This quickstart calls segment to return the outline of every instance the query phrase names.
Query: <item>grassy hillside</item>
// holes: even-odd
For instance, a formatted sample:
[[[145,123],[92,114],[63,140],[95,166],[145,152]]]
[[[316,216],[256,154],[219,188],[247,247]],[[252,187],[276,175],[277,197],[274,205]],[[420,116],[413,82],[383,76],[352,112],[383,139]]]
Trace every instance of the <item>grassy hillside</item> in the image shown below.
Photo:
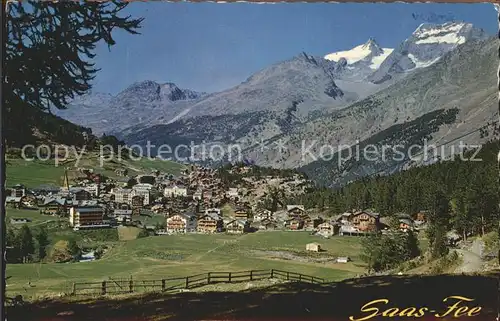
[[[50,222],[57,222],[59,218],[53,216],[45,215],[40,214],[39,210],[21,209],[15,209],[9,208],[6,210],[6,214],[7,222],[11,218],[26,218],[31,220],[31,222],[27,224],[31,227],[36,226]],[[22,224],[18,225],[12,225],[15,226],[21,226]]]
[[[114,171],[118,168],[124,168],[128,169],[130,175],[137,175],[151,172],[154,169],[177,176],[185,166],[181,164],[170,161],[142,159],[138,160],[116,160],[104,162],[102,168],[101,166],[98,153],[93,152],[89,153],[85,153],[78,162],[74,157],[56,166],[54,158],[46,161],[38,160],[28,161],[18,157],[7,157],[7,168],[6,172],[7,178],[7,186],[18,184],[23,184],[28,187],[34,188],[42,184],[52,184],[57,186],[61,186],[65,169],[68,168],[68,176],[70,180],[78,175],[77,168],[93,168],[96,173],[100,173],[111,178],[118,178]]]
[[[60,186],[62,185],[62,178],[64,174],[64,167],[60,166],[55,168],[54,163],[39,161],[30,161],[30,162],[17,158],[18,159],[7,158],[6,183],[7,187],[16,184],[23,184],[28,187],[36,187],[42,184],[50,184]]]

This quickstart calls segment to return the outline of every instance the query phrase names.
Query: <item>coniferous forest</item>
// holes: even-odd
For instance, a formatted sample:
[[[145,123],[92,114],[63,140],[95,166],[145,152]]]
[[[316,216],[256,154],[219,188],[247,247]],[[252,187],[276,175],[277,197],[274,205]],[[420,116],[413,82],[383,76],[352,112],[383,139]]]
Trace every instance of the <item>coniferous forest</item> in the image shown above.
[[[471,234],[483,234],[497,229],[500,218],[499,211],[497,154],[499,149],[499,141],[495,140],[483,145],[477,154],[473,150],[465,152],[463,159],[476,159],[481,161],[464,161],[458,156],[450,160],[442,160],[429,166],[417,167],[388,176],[370,176],[335,190],[320,187],[312,188],[307,194],[298,196],[291,201],[303,204],[307,207],[315,207],[321,209],[328,209],[333,215],[353,209],[372,209],[378,212],[383,216],[389,216],[399,213],[414,214],[425,209],[435,216],[446,229],[455,229],[465,237]]]

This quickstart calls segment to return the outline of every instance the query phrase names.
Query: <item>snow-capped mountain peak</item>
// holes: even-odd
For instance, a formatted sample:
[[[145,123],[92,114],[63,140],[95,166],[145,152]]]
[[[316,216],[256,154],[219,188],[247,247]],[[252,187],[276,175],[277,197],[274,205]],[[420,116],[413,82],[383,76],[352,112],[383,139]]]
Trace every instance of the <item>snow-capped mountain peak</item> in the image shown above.
[[[367,50],[368,50],[372,53],[376,54],[380,54],[383,50],[373,38],[370,38],[366,43],[362,45],[362,49]]]
[[[472,24],[463,22],[448,22],[441,24],[425,23],[420,25],[412,34],[409,38],[404,41],[380,66],[369,78],[373,83],[381,83],[393,78],[397,74],[402,74],[416,69],[428,67],[432,65],[442,58],[445,54],[453,50],[467,41],[476,40],[483,40],[489,37],[484,30],[473,26]]]
[[[336,52],[328,54],[324,57],[324,59],[336,62],[338,62],[343,58],[347,61],[347,65],[351,65],[355,64],[359,62],[364,62],[369,64],[370,69],[377,69],[380,65],[385,59],[393,50],[389,48],[381,48],[373,38],[370,38],[366,43],[357,46],[349,50]]]
[[[434,24],[426,23],[422,24],[417,28],[413,34],[414,40],[416,44],[424,44],[441,43],[454,44],[456,45],[464,43],[466,39],[465,33],[466,34],[473,28],[472,24],[465,23],[461,22],[451,22],[443,24]]]
[[[442,24],[438,24],[426,23],[422,24],[415,30],[410,38],[406,40],[404,46],[408,56],[415,66],[413,68],[420,68],[430,66],[442,57],[446,53],[469,40],[479,39],[483,39],[487,37],[486,33],[481,29],[474,27],[472,24],[463,22],[449,22]]]

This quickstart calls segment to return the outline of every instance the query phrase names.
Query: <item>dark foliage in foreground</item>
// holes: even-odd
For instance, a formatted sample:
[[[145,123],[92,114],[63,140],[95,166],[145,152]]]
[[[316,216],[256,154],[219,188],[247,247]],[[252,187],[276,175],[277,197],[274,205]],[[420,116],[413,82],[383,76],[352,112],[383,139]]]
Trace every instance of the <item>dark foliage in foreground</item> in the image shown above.
[[[79,95],[85,94],[91,87],[90,83],[98,69],[94,68],[94,63],[87,61],[95,57],[96,44],[103,41],[110,46],[116,44],[111,34],[118,29],[124,30],[132,34],[137,34],[142,20],[120,15],[128,4],[120,1],[82,3],[78,2],[22,1],[7,4],[6,23],[6,43],[3,79],[4,108],[3,113],[5,138],[8,144],[17,146],[33,142],[34,131],[39,130],[46,131],[58,137],[64,137],[83,134],[74,132],[72,126],[56,117],[44,115],[52,108],[64,109],[70,100]],[[63,125],[59,129],[55,123]]]

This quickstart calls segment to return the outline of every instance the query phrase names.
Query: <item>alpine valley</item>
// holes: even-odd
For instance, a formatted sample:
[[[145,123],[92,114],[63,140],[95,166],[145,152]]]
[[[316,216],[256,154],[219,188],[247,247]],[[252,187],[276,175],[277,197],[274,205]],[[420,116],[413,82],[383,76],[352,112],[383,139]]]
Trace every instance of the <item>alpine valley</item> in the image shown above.
[[[426,141],[430,144],[447,146],[459,139],[466,144],[481,144],[499,133],[495,125],[496,96],[497,40],[469,23],[450,22],[442,24],[422,24],[396,48],[383,48],[373,39],[352,49],[316,57],[303,52],[289,59],[270,66],[254,74],[237,86],[218,93],[203,93],[179,88],[173,83],[160,84],[152,81],[145,81],[133,84],[115,96],[103,93],[93,93],[76,98],[67,109],[58,111],[58,115],[71,121],[90,128],[97,134],[113,134],[131,144],[146,145],[147,140],[154,145],[200,144],[239,145],[244,156],[259,165],[281,168],[300,168],[319,183],[329,186],[341,185],[360,177],[376,173],[388,173],[424,163],[408,159],[371,161],[351,159],[344,161],[339,167],[337,146],[352,146],[359,142],[361,148],[367,144],[408,146]],[[491,126],[482,127],[490,121]]]

